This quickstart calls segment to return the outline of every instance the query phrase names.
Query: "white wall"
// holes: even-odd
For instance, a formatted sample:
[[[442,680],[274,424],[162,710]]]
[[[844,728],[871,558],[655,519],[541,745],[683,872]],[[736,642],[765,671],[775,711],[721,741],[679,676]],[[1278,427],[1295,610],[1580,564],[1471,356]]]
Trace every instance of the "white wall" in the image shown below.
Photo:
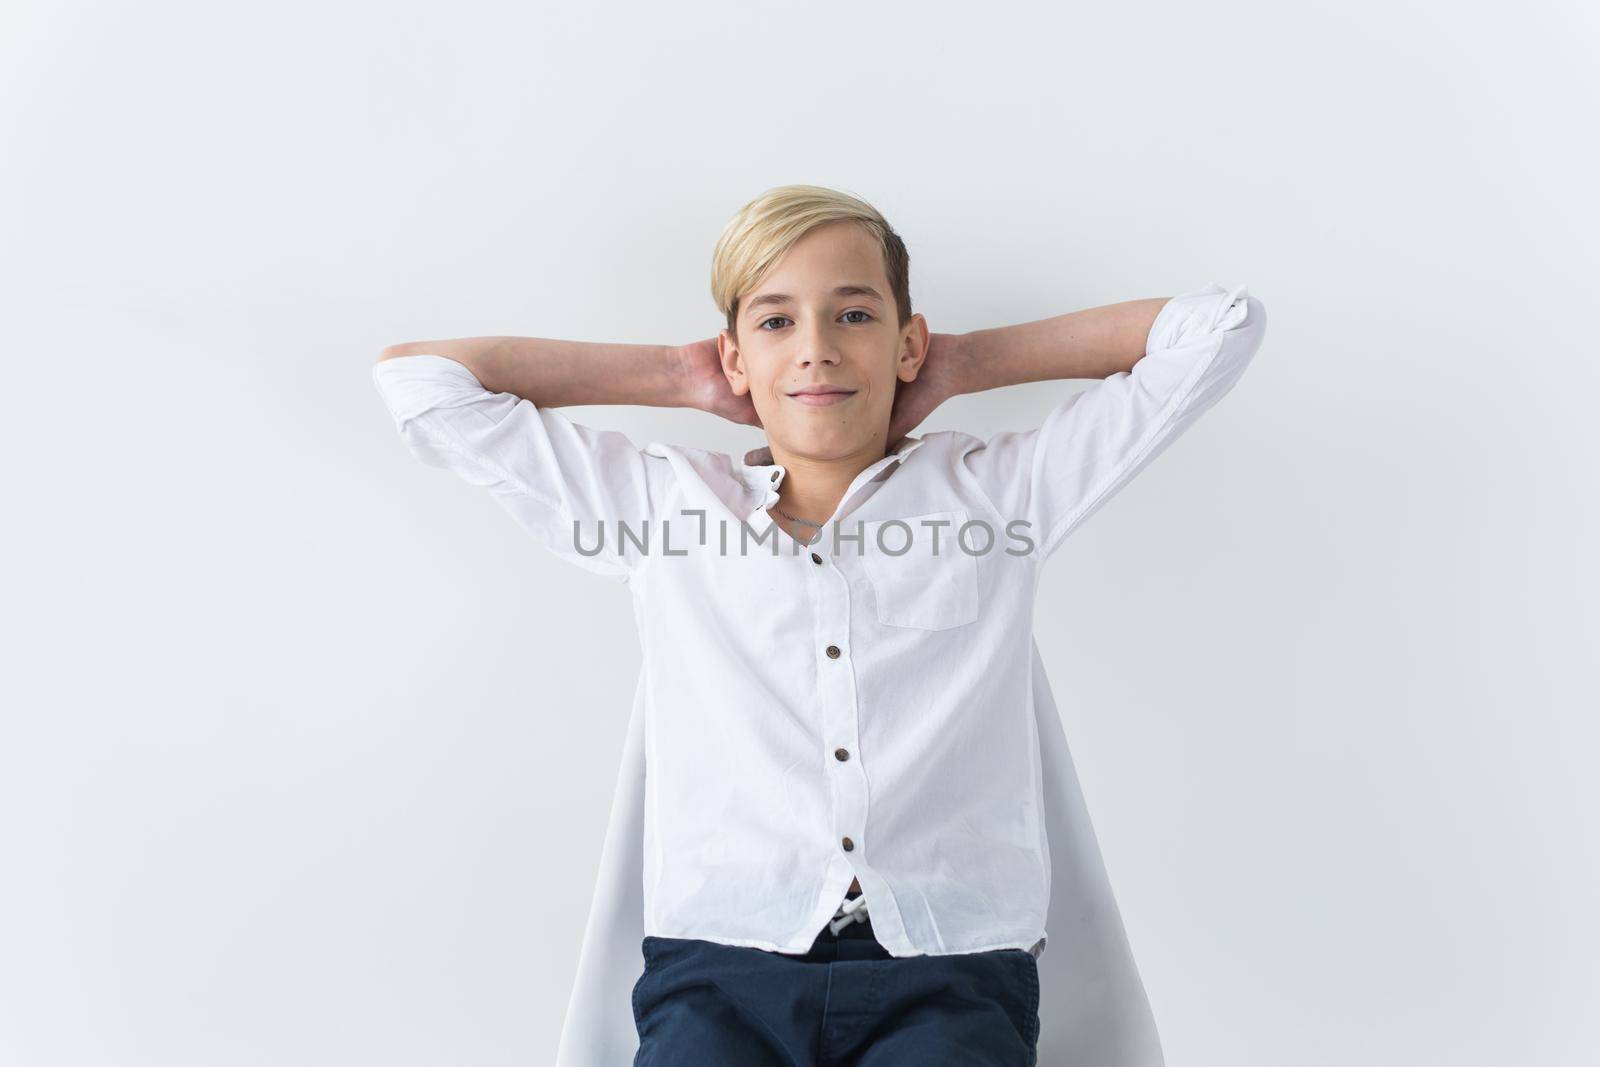
[[[369,382],[376,352],[394,341],[499,333],[635,342],[688,342],[719,328],[707,287],[710,248],[729,214],[765,187],[797,180],[844,187],[876,203],[910,242],[915,302],[936,331],[958,332],[1217,283],[1247,283],[1272,314],[1260,357],[1239,388],[1055,556],[1037,623],[1086,793],[1171,1065],[1570,1065],[1597,1058],[1596,637],[1597,451],[1595,17],[1592,5],[1328,4],[894,5],[54,4],[17,0],[0,32],[0,314],[6,344],[4,677],[0,735],[0,1061],[22,1065],[539,1064],[551,1059],[590,895],[639,656],[626,589],[561,563],[528,540],[489,498],[408,456]],[[687,410],[575,408],[579,421],[738,454],[760,433]],[[960,398],[920,427],[988,433],[1035,425],[1069,383],[1042,383]]]

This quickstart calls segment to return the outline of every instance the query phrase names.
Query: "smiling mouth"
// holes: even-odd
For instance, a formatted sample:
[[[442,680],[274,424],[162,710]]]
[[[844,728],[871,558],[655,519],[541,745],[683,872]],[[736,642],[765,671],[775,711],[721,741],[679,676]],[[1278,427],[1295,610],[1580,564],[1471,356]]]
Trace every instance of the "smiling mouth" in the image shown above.
[[[855,395],[855,390],[830,390],[823,392],[798,392],[788,394],[791,398],[809,406],[825,406],[842,402]]]

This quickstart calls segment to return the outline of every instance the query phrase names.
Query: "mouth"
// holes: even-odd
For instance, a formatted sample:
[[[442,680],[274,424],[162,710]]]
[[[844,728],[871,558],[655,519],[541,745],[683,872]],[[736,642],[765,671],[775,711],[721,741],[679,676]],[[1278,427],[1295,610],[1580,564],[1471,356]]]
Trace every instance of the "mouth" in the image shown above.
[[[825,386],[823,387],[812,387],[804,390],[788,393],[789,397],[807,406],[829,406],[844,402],[856,394],[856,390]]]

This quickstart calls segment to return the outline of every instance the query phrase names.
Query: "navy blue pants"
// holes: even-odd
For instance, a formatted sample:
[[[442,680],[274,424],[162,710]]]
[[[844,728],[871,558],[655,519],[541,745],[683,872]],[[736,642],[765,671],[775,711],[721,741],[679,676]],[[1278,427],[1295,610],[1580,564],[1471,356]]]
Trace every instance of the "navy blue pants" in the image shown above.
[[[837,937],[826,926],[804,956],[700,940],[646,936],[641,944],[646,968],[633,989],[633,1010],[640,1041],[635,1067],[943,1067],[1037,1067],[1039,988],[1036,958],[1023,949],[1009,949],[941,956],[892,957],[874,937],[869,919],[845,927]]]

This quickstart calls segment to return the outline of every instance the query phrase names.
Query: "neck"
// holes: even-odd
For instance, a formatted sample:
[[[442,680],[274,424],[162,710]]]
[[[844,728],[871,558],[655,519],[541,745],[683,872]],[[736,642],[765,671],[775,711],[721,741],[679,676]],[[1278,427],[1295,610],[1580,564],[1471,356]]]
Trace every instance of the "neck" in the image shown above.
[[[797,518],[824,524],[837,509],[846,491],[857,475],[887,454],[881,445],[844,457],[820,460],[788,452],[778,447],[769,445],[774,462],[783,466],[786,473],[779,491],[779,508]]]

